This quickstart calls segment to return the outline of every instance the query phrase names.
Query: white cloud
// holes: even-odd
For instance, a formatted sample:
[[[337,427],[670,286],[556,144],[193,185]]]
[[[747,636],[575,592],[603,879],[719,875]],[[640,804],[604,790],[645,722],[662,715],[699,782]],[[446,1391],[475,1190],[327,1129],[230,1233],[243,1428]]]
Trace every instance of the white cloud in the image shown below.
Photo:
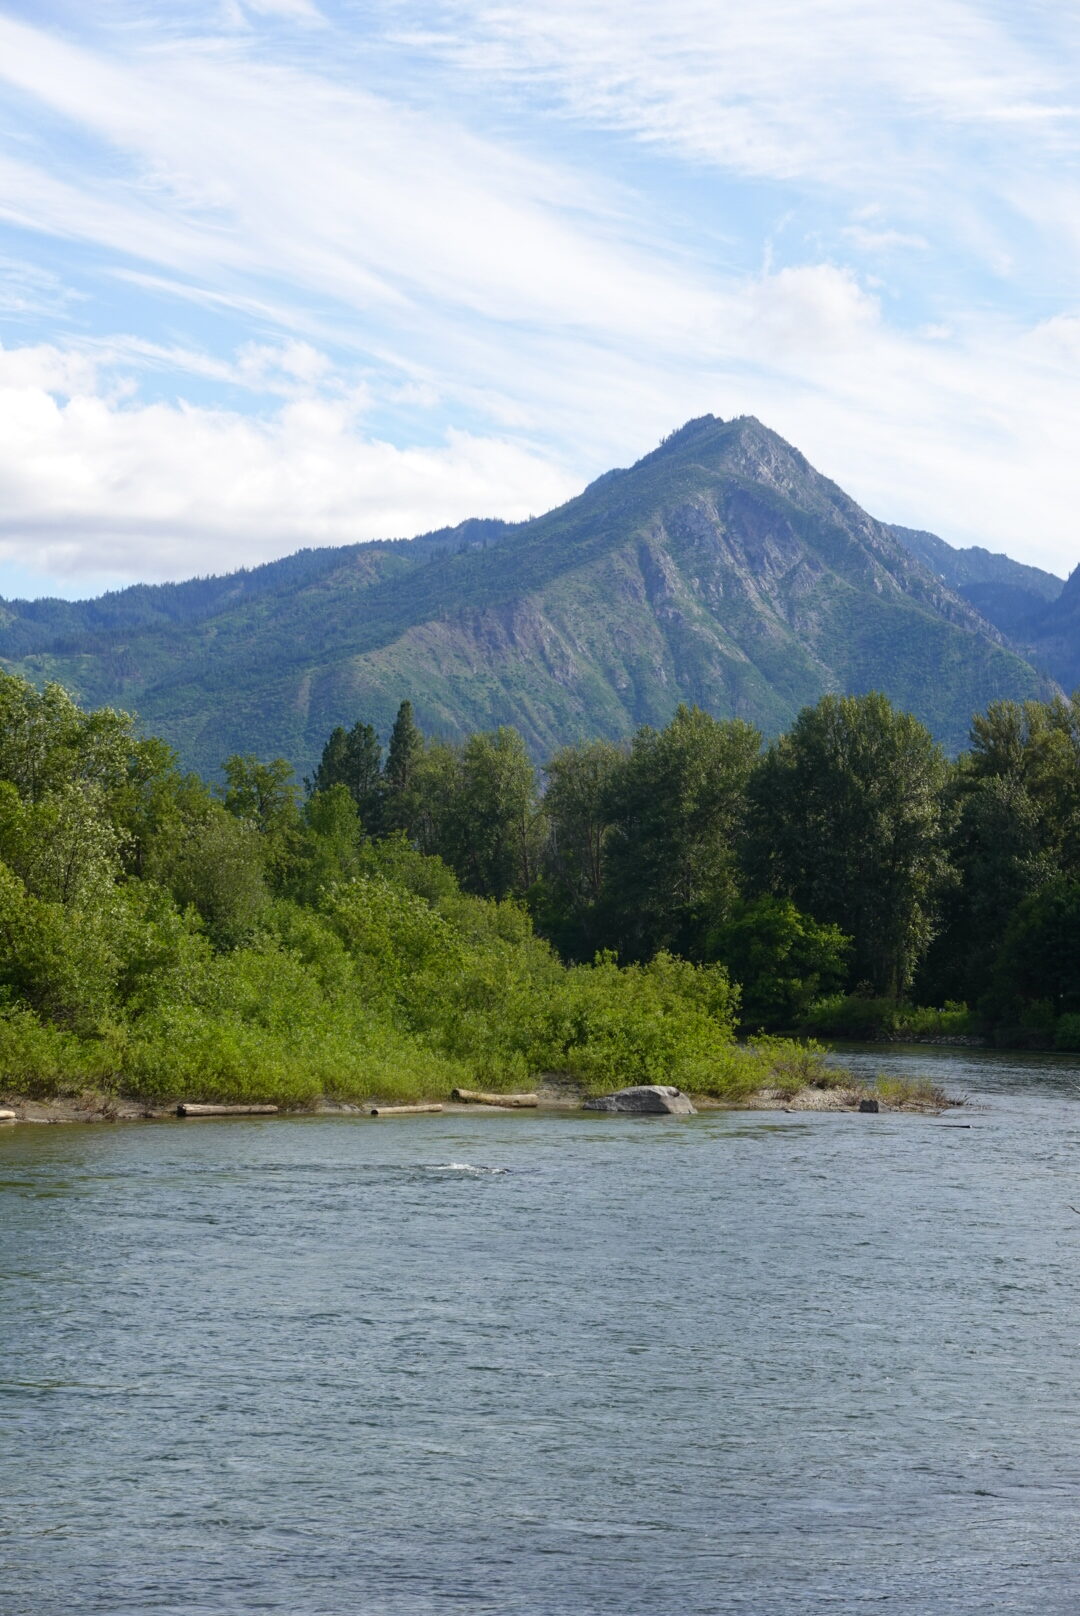
[[[932,158],[937,124],[986,130],[997,125],[1075,143],[1076,87],[1068,72],[1076,41],[1062,17],[1053,52],[1033,50],[1020,12],[1012,29],[999,9],[963,0],[829,0],[759,0],[752,6],[725,0],[595,0],[586,8],[565,0],[549,0],[542,6],[514,6],[483,0],[449,0],[441,47],[462,64],[516,83],[541,82],[553,88],[573,116],[629,131],[644,140],[672,147],[693,158],[759,175],[849,182],[857,178],[889,179],[879,166],[883,154],[897,160],[900,171]]]
[[[326,21],[322,13],[310,0],[238,0],[244,10],[257,16],[261,15],[278,16],[294,21],[310,24],[321,24]]]
[[[492,321],[573,324],[614,337],[650,335],[654,345],[688,341],[691,324],[708,311],[708,292],[695,275],[683,273],[679,299],[673,303],[667,265],[606,241],[603,228],[566,218],[565,208],[591,200],[593,213],[604,209],[569,168],[560,173],[359,89],[342,89],[328,78],[215,52],[163,49],[129,72],[40,31],[0,19],[0,74],[121,152],[129,165],[126,177],[83,171],[76,186],[15,157],[0,163],[0,209],[23,226],[89,242],[218,284],[223,276],[265,276],[344,303],[360,318],[411,325],[420,302]]]
[[[42,350],[0,351],[0,557],[67,575],[125,572],[139,556],[139,577],[176,578],[248,564],[307,545],[406,536],[479,513],[516,518],[558,502],[574,490],[567,476],[521,443],[453,431],[435,446],[402,449],[359,431],[353,401],[310,392],[257,419],[220,409],[132,402],[102,385],[102,366],[89,356]]]
[[[860,251],[871,254],[882,254],[902,250],[926,251],[929,244],[924,236],[886,228],[875,230],[863,225],[852,225],[843,229],[842,235]]]
[[[1077,434],[1075,280],[1080,261],[1075,91],[1080,35],[1065,8],[1039,10],[1044,40],[977,0],[758,0],[753,8],[727,0],[605,0],[526,7],[462,0],[416,9],[375,1],[334,15],[421,18],[408,58],[371,34],[372,61],[305,0],[257,0],[228,14],[208,2],[199,22],[116,0],[128,23],[90,47],[0,16],[0,72],[18,107],[0,154],[0,217],[40,236],[157,310],[149,331],[85,321],[65,343],[29,344],[0,356],[0,527],[8,555],[74,570],[170,576],[243,562],[303,544],[411,532],[470,514],[519,515],[545,507],[609,464],[626,463],[691,414],[757,412],[878,513],[1067,568],[1078,558],[1068,468]],[[705,192],[702,177],[751,177],[760,235],[774,231],[788,258],[753,276],[761,242],[737,216],[735,188]],[[658,167],[649,192],[604,177],[597,130]],[[988,295],[986,270],[1012,280],[1008,308]],[[436,448],[394,448],[424,422]],[[271,15],[320,28],[254,27]],[[218,321],[230,337],[214,346],[201,332]],[[68,293],[42,279],[37,304]],[[667,205],[687,174],[700,189]],[[956,270],[966,254],[979,264],[969,283]]]

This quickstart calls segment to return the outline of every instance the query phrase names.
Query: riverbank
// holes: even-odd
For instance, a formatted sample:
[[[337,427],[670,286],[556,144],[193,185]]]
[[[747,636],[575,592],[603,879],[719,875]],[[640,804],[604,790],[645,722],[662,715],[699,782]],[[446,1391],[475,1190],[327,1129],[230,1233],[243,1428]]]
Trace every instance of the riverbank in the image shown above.
[[[839,1076],[836,1082],[807,1084],[792,1091],[770,1086],[729,1100],[695,1093],[691,1097],[697,1111],[730,1111],[745,1110],[858,1112],[862,1103],[873,1098],[882,1112],[932,1113],[964,1105],[964,1101],[930,1082],[916,1078],[883,1078],[874,1083],[851,1081]],[[72,1124],[176,1120],[176,1102],[153,1105],[129,1096],[97,1089],[39,1099],[0,1092],[0,1107],[15,1112],[16,1124]],[[538,1106],[532,1111],[570,1112],[579,1111],[589,1091],[571,1083],[547,1082],[537,1086]],[[282,1107],[278,1115],[289,1117],[320,1115],[367,1115],[379,1101],[378,1095],[361,1103],[323,1098],[302,1107]],[[445,1114],[507,1114],[511,1108],[458,1103],[436,1096]]]

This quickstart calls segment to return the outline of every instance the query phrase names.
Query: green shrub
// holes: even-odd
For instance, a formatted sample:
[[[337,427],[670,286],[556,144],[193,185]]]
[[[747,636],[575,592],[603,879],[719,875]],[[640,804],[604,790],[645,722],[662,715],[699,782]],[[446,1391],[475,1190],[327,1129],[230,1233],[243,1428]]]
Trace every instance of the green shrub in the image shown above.
[[[1070,1013],[1060,1017],[1056,1024],[1054,1038],[1054,1047],[1059,1050],[1066,1051],[1080,1051],[1080,1013]]]
[[[897,1003],[887,998],[868,998],[857,995],[836,995],[816,1002],[805,1016],[805,1030],[828,1036],[855,1041],[913,1038],[950,1038],[969,1034],[975,1030],[975,1022],[966,1005],[948,1001],[941,1009]]]

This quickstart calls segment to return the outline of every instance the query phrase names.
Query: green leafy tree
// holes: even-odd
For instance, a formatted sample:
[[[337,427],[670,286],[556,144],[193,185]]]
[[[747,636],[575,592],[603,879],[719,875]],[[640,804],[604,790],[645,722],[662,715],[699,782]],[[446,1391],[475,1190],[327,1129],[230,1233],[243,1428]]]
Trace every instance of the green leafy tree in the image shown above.
[[[997,1016],[1012,1014],[1019,1022],[1025,1004],[1049,1003],[1054,1017],[1080,1012],[1080,882],[1061,877],[1056,879],[1019,904],[1010,922],[997,959],[994,984]]]
[[[85,914],[98,910],[105,903],[121,874],[120,852],[124,838],[109,817],[100,789],[72,781],[37,799],[21,800],[12,784],[0,782],[0,857],[23,881],[33,896]]]
[[[956,808],[948,849],[957,877],[944,898],[942,927],[918,980],[919,995],[938,1003],[944,997],[980,1004],[990,1022],[1017,1017],[1016,1006],[1002,990],[1003,977],[996,961],[1001,942],[1020,907],[1055,880],[1080,878],[1080,704],[1076,697],[1047,703],[998,701],[972,720],[971,750],[960,759],[950,791]]]
[[[267,913],[270,895],[267,885],[265,849],[259,832],[251,820],[235,816],[213,801],[203,816],[186,824],[178,840],[161,850],[162,856],[152,872],[168,888],[181,908],[194,907],[216,947],[227,950],[241,946],[259,929]]]
[[[434,741],[428,743],[416,762],[413,774],[415,797],[413,823],[407,828],[421,853],[443,859],[459,878],[465,862],[467,831],[460,805],[463,788],[462,747],[446,742]]]
[[[467,740],[461,754],[461,789],[457,806],[460,877],[469,891],[498,900],[527,891],[535,876],[542,834],[539,822],[536,773],[519,731],[504,725],[495,731],[475,734]]]
[[[645,728],[636,733],[629,752],[614,770],[607,799],[611,826],[605,846],[608,909],[613,940],[626,957],[645,960],[663,948],[687,957],[701,957],[706,929],[733,902],[737,889],[737,858],[747,785],[760,752],[761,736],[754,727],[739,720],[719,721],[697,708],[680,706],[664,731]]]
[[[1034,810],[1039,846],[1063,873],[1080,876],[1080,692],[1070,700],[1059,698],[1049,703],[996,702],[973,720],[968,768],[971,781],[976,787],[992,778],[1023,789]]]
[[[773,743],[750,783],[746,864],[755,890],[788,898],[819,922],[835,925],[852,939],[852,979],[878,994],[899,998],[906,989],[933,936],[939,894],[946,875],[943,793],[948,771],[943,754],[923,725],[910,715],[895,711],[885,696],[873,693],[858,697],[825,696],[815,707],[803,709],[790,733]]]
[[[21,796],[34,802],[56,789],[78,783],[98,788],[107,798],[125,783],[134,742],[132,716],[106,707],[89,713],[79,709],[59,684],[49,684],[41,691],[17,676],[0,673],[0,778],[13,784]]]
[[[417,795],[416,840],[421,851],[444,858],[468,892],[497,900],[525,893],[536,876],[543,837],[543,826],[538,803],[536,773],[519,732],[509,726],[473,735],[461,747],[439,742],[428,745],[417,761],[414,776]]]
[[[955,878],[943,888],[940,928],[917,979],[916,995],[920,1002],[938,1004],[950,1000],[976,1004],[988,993],[1000,943],[1018,906],[1054,877],[1058,865],[1048,849],[1039,810],[1023,780],[1015,775],[977,777],[969,767],[962,766],[951,792],[955,807],[948,839],[948,857]]]
[[[789,899],[766,896],[737,903],[728,918],[708,934],[708,952],[726,966],[733,981],[742,985],[741,1025],[746,1029],[791,1030],[800,1027],[813,1001],[836,990],[845,980],[851,941],[834,925],[821,924],[799,911]]]
[[[302,820],[299,805],[299,788],[291,765],[281,758],[265,763],[250,755],[231,755],[223,764],[226,783],[223,800],[227,812],[258,832],[265,874],[275,888],[287,886],[294,866],[303,858]]]
[[[567,958],[590,959],[605,941],[603,909],[607,871],[607,851],[611,828],[611,796],[624,753],[611,742],[600,741],[560,750],[545,768],[549,784],[543,801],[548,834],[542,860],[543,882],[532,898],[541,928]]]
[[[304,833],[302,849],[294,863],[289,885],[289,895],[303,903],[315,905],[323,892],[334,884],[352,879],[359,873],[362,832],[357,808],[347,788],[339,783],[324,791],[318,791],[309,797],[304,808]]]

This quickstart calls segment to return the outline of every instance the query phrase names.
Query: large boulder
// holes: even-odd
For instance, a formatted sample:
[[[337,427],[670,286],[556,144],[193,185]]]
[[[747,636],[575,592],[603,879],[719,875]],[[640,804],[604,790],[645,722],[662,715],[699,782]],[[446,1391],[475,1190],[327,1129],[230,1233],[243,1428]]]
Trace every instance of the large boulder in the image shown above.
[[[642,1115],[653,1114],[696,1115],[695,1109],[687,1096],[676,1087],[661,1085],[643,1085],[624,1088],[607,1095],[593,1097],[586,1100],[583,1108],[596,1111]]]

